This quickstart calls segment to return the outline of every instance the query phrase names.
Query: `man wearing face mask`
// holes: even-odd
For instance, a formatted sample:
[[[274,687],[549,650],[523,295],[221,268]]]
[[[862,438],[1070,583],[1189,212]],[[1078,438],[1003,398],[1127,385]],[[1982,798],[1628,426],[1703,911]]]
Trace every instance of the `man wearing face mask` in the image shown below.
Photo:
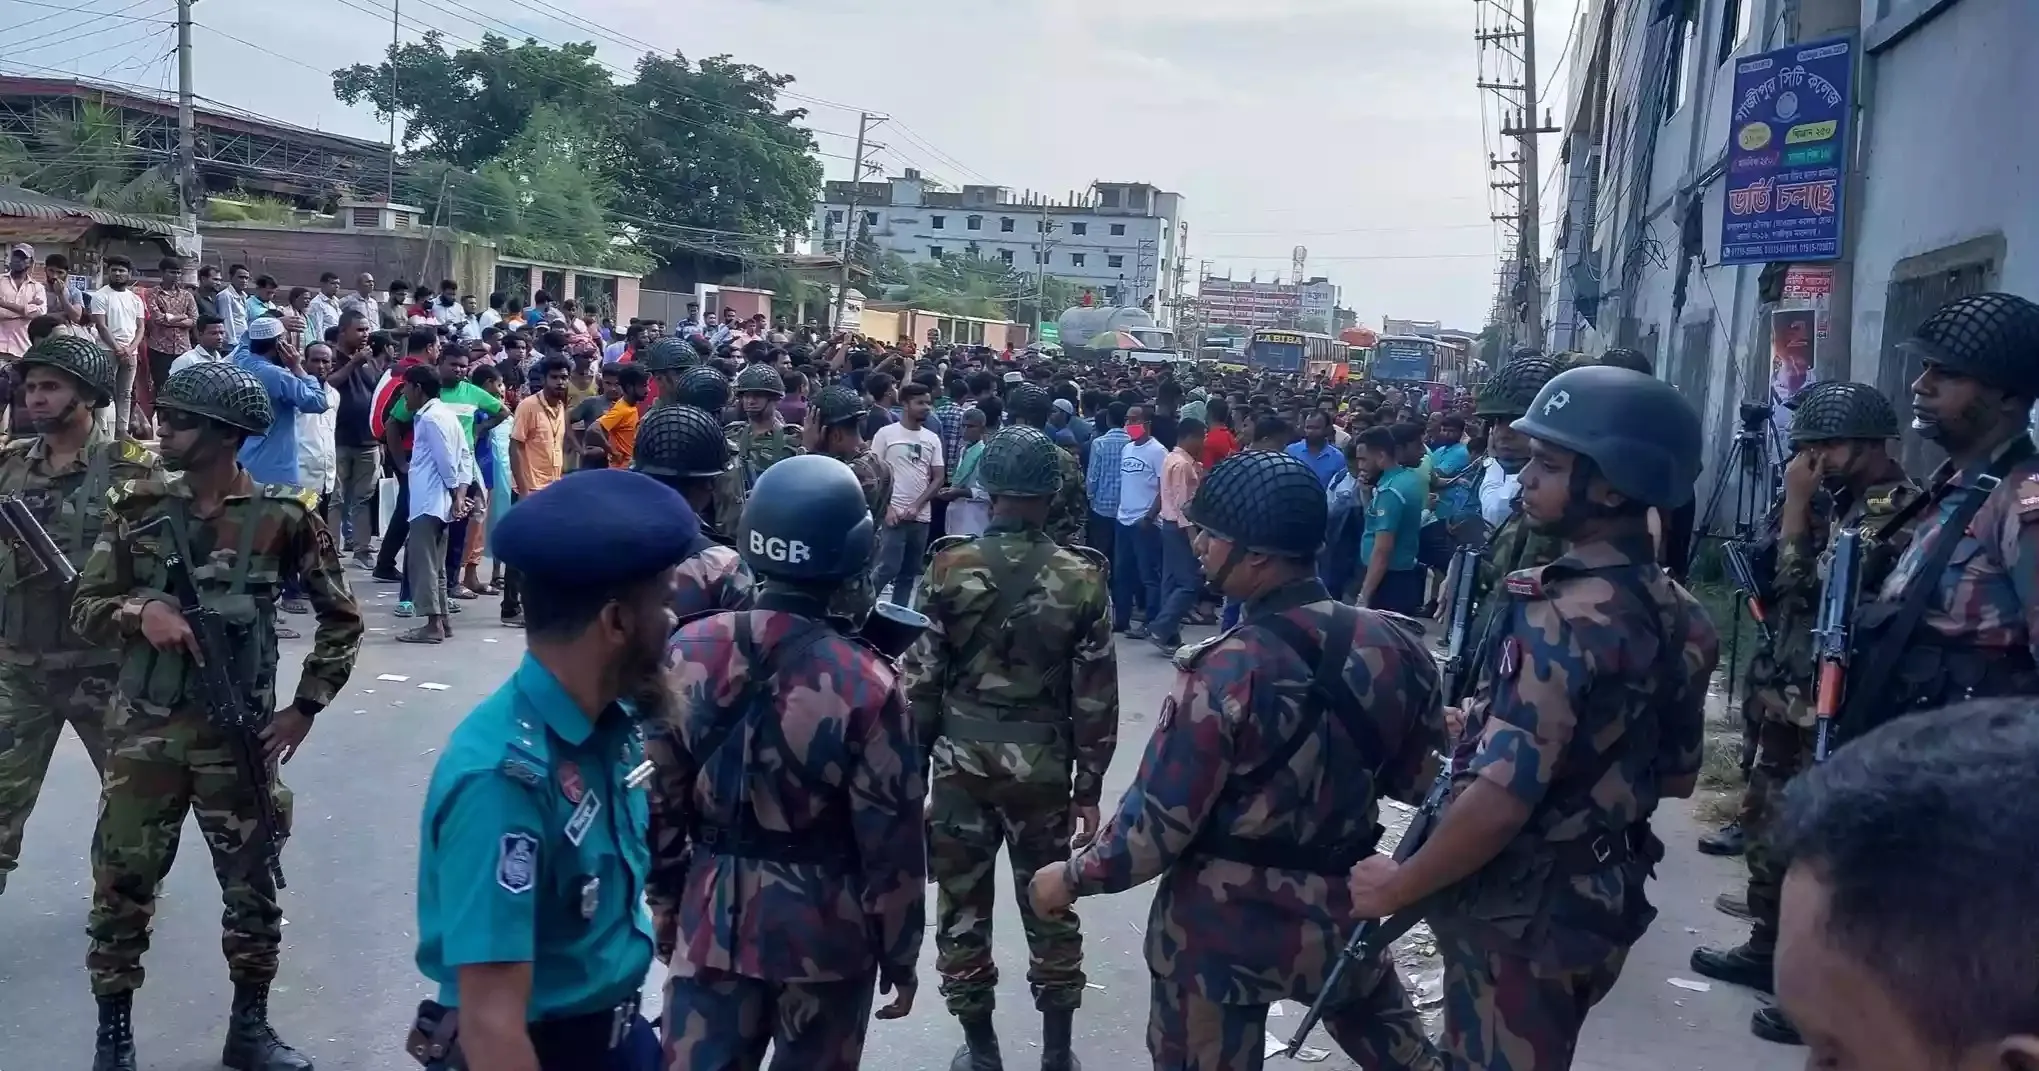
[[[117,687],[119,652],[90,646],[67,624],[74,584],[39,569],[10,541],[0,541],[0,893],[16,866],[23,832],[64,725],[70,723],[96,769],[105,770],[105,725]],[[111,396],[117,373],[112,355],[89,339],[54,334],[29,349],[15,364],[22,377],[23,409],[37,434],[16,439],[0,451],[0,495],[21,498],[72,564],[84,562],[105,521],[105,495],[114,485],[159,474],[156,456],[131,440],[90,444],[93,410]]]
[[[1879,538],[1907,529],[1910,541],[1880,588],[1865,590],[1839,731],[1846,740],[1905,713],[1971,698],[2033,694],[2039,686],[2039,455],[2030,436],[2031,409],[2039,393],[2039,304],[2011,294],[1989,293],[1954,300],[1929,317],[1900,348],[1925,368],[1912,385],[1912,428],[1949,453],[1924,494],[1872,533]]]
[[[1758,726],[1758,750],[1741,821],[1748,870],[1747,899],[1753,926],[1747,942],[1729,949],[1701,948],[1692,952],[1691,967],[1701,975],[1766,992],[1772,991],[1782,873],[1764,838],[1768,822],[1779,808],[1785,786],[1811,762],[1814,734],[1814,683],[1818,669],[1813,633],[1822,594],[1823,558],[1835,532],[1857,528],[1878,529],[1920,494],[1886,446],[1900,434],[1896,414],[1887,400],[1869,385],[1831,380],[1810,386],[1795,399],[1789,437],[1797,451],[1783,472],[1784,495],[1778,512],[1774,577],[1762,597],[1771,641],[1753,653],[1745,696]],[[1889,572],[1905,542],[1901,532],[1872,545],[1858,569],[1870,591]],[[1758,1037],[1785,1044],[1798,1044],[1797,1033],[1774,1005],[1756,1011],[1751,1027]],[[1833,493],[1815,495],[1823,485]]]
[[[654,924],[643,898],[652,874],[640,720],[662,716],[667,706],[660,670],[671,628],[675,566],[699,535],[698,522],[680,495],[649,476],[624,470],[594,470],[565,477],[525,498],[497,523],[494,553],[531,581],[524,595],[526,653],[515,674],[457,727],[437,763],[425,803],[419,859],[417,964],[439,987],[438,999],[420,1006],[420,1019],[438,1025],[457,1014],[457,1042],[469,1067],[522,1071],[646,1071],[659,1065],[657,1039],[636,1005],[654,950]]]

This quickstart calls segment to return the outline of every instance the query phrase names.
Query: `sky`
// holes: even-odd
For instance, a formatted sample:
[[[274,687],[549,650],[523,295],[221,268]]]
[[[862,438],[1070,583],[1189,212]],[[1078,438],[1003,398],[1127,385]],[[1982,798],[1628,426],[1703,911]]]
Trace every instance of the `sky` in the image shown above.
[[[554,42],[594,40],[604,61],[622,70],[650,47],[698,58],[723,53],[796,78],[787,106],[805,106],[830,179],[848,178],[860,110],[881,115],[873,159],[893,175],[910,166],[952,186],[979,182],[1063,196],[1097,181],[1143,181],[1185,195],[1190,258],[1238,278],[1287,274],[1294,246],[1308,248],[1306,276],[1328,275],[1365,325],[1389,316],[1478,329],[1492,301],[1497,238],[1492,228],[1471,0],[675,0],[400,0],[404,39],[438,27],[455,47],[488,31]],[[348,109],[331,96],[331,70],[382,59],[391,37],[389,0],[200,0],[194,11],[194,81],[199,96],[304,126],[381,141],[387,130],[366,108]],[[0,0],[0,24],[12,28],[0,65],[11,73],[78,75],[174,89],[174,0]],[[1561,55],[1576,0],[1547,0],[1537,17],[1544,55]]]

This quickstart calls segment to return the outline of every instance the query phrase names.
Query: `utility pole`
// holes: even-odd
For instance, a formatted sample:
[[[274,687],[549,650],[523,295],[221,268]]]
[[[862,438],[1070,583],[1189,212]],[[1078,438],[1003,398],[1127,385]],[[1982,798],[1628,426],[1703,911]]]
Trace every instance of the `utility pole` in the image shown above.
[[[196,236],[198,200],[200,192],[195,159],[195,129],[192,39],[192,0],[177,0],[177,48],[179,81],[177,183],[182,224],[192,235]]]
[[[1037,226],[1036,261],[1037,273],[1035,303],[1036,314],[1032,337],[1037,343],[1046,319],[1045,304],[1045,282],[1048,271],[1050,221],[1048,211],[1047,197],[1043,193],[1040,205],[1040,218]]]
[[[839,331],[851,278],[852,263],[860,221],[859,210],[859,196],[864,167],[864,158],[868,129],[875,120],[869,113],[860,113],[859,127],[853,161],[850,190],[848,199],[838,285],[830,321],[830,329]]]
[[[1480,25],[1474,36],[1481,46],[1482,74],[1478,87],[1495,93],[1500,100],[1503,119],[1499,135],[1517,140],[1517,152],[1507,160],[1490,153],[1490,168],[1506,173],[1513,167],[1512,180],[1489,184],[1515,200],[1514,212],[1496,212],[1495,219],[1513,224],[1513,247],[1503,261],[1497,304],[1507,313],[1514,341],[1541,349],[1544,343],[1540,237],[1539,170],[1539,136],[1560,131],[1547,121],[1537,122],[1539,87],[1535,59],[1535,0],[1480,0]],[[1498,62],[1489,67],[1490,48]]]
[[[397,123],[398,51],[400,47],[400,0],[392,0],[392,42],[390,47],[389,62],[391,69],[388,135],[390,150],[387,175],[386,203],[395,204],[394,190],[397,147],[396,137]]]

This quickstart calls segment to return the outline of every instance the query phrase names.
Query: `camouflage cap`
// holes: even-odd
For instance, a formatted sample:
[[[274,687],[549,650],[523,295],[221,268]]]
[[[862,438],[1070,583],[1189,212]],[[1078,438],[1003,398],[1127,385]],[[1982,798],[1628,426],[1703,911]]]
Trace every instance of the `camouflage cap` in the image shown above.
[[[1557,359],[1537,354],[1513,358],[1480,386],[1476,399],[1475,416],[1516,418],[1526,413],[1537,394],[1547,382],[1565,369],[1565,365]]]
[[[999,429],[986,440],[978,468],[978,480],[985,490],[995,496],[1044,497],[1056,494],[1062,486],[1060,449],[1043,431],[1027,425],[1013,425]]]
[[[736,393],[740,395],[748,393],[765,393],[776,397],[783,396],[785,392],[784,380],[777,370],[768,365],[760,363],[746,365],[737,375],[734,386]]]
[[[231,363],[207,361],[191,365],[170,375],[155,400],[156,407],[178,410],[209,418],[258,435],[266,434],[274,420],[274,411],[267,391],[259,379],[250,372]]]
[[[638,429],[631,466],[635,470],[652,476],[671,478],[710,478],[721,474],[728,466],[730,447],[715,416],[695,407],[683,404],[656,407],[643,417]]]
[[[1047,389],[1034,382],[1020,382],[1009,387],[1005,393],[1005,404],[1007,412],[1013,419],[1038,428],[1047,422],[1052,404],[1052,396]]]
[[[680,380],[674,403],[692,406],[711,413],[717,413],[727,405],[731,396],[729,381],[723,374],[715,369],[703,366],[698,366],[686,370]]]
[[[654,343],[642,359],[644,369],[649,373],[679,371],[694,366],[698,361],[698,356],[694,348],[685,338],[669,336]]]
[[[1323,484],[1307,464],[1292,455],[1266,451],[1245,451],[1226,458],[1210,471],[1185,510],[1185,518],[1195,526],[1246,551],[1313,560],[1323,546],[1328,525],[1328,504]]]
[[[1857,439],[1882,440],[1896,438],[1900,433],[1898,417],[1892,405],[1878,390],[1866,384],[1841,381],[1826,381],[1807,387],[1793,400],[1789,439],[1799,443]]]
[[[859,393],[853,389],[840,385],[831,385],[823,390],[814,403],[818,421],[823,427],[862,420],[868,413],[868,407]]]
[[[1984,293],[1953,300],[1936,311],[1900,346],[1910,355],[1951,372],[2027,398],[2039,396],[2039,304],[2009,293]]]
[[[29,348],[16,364],[22,369],[38,365],[54,368],[77,379],[91,397],[91,404],[94,408],[105,405],[112,397],[116,386],[117,366],[112,354],[96,342],[75,335],[52,334]]]

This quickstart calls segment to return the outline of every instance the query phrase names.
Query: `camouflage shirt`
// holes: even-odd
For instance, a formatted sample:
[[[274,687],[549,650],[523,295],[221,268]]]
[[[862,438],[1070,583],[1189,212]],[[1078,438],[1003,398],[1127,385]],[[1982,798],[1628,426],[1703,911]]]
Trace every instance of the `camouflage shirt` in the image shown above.
[[[857,477],[871,511],[874,525],[882,525],[892,490],[892,475],[888,466],[873,452],[867,449],[848,459],[843,459]],[[877,599],[877,592],[870,570],[865,569],[845,579],[830,602],[829,614],[850,622],[853,627],[861,627]]]
[[[57,549],[76,567],[85,562],[104,525],[108,492],[117,484],[160,475],[160,460],[146,448],[127,440],[89,446],[61,469],[52,465],[43,437],[14,440],[0,451],[0,496],[19,497],[49,534]],[[90,646],[69,624],[69,610],[75,586],[60,583],[54,574],[39,571],[33,559],[10,542],[0,542],[0,661],[58,668],[112,664],[118,660],[118,651]]]
[[[804,453],[802,428],[784,422],[773,412],[774,423],[771,430],[760,432],[746,419],[725,426],[725,434],[730,444],[735,465],[743,472],[746,490],[772,465],[783,459]]]
[[[651,903],[660,920],[660,948],[675,947],[669,966],[678,977],[709,968],[778,983],[856,980],[875,968],[888,983],[912,980],[923,937],[926,871],[923,814],[926,786],[909,719],[892,670],[881,657],[852,640],[829,631],[763,679],[737,645],[736,621],[747,615],[759,659],[800,629],[826,626],[774,607],[776,596],[766,591],[757,610],[712,615],[682,626],[670,640],[666,674],[678,704],[661,725],[647,733],[647,752],[654,764]],[[712,854],[690,840],[699,826],[739,827],[747,816],[766,831],[827,835],[838,827],[848,845],[848,868]],[[741,720],[710,757],[689,751],[755,694],[768,714]]]
[[[1103,564],[1094,552],[1051,547],[1044,532],[997,520],[980,537],[953,537],[936,543],[920,594],[919,610],[930,618],[931,629],[908,651],[902,666],[906,693],[920,740],[930,743],[934,771],[1072,787],[1074,803],[1096,805],[1116,743],[1119,712],[1118,680]],[[944,733],[949,717],[994,722],[1036,722],[1061,727],[1067,735],[1058,743],[1008,743],[969,739],[968,732]],[[1047,546],[1038,573],[1011,577],[1024,590],[1000,593],[1001,576],[1013,571]],[[991,614],[1009,608],[997,621]]]
[[[710,515],[702,517],[704,532],[717,542],[734,548],[741,521],[743,508],[748,496],[743,469],[733,461],[713,480],[710,501]]]
[[[1881,600],[1900,602],[1907,587],[1941,539],[1950,535],[1959,541],[1928,602],[1919,627],[1961,646],[1999,650],[2025,648],[2032,660],[2039,660],[2039,457],[2030,457],[2013,466],[1997,486],[1986,492],[1976,486],[1983,465],[1956,474],[1945,464],[1928,485],[1934,500],[1909,527],[1909,543],[1883,583]],[[1964,531],[1945,533],[1947,522],[1966,496],[1979,493],[1988,495]]]
[[[1647,535],[1625,542],[1575,545],[1551,565],[1510,574],[1485,663],[1454,758],[1454,781],[1482,778],[1517,798],[1530,812],[1529,820],[1502,853],[1452,890],[1434,925],[1566,969],[1602,964],[1622,943],[1608,936],[1653,916],[1642,897],[1641,876],[1621,867],[1553,874],[1548,859],[1555,846],[1607,835],[1627,837],[1656,810],[1664,783],[1696,775],[1701,764],[1707,685],[1718,659],[1718,636],[1700,604],[1657,567]]]
[[[1119,892],[1161,876],[1148,922],[1145,955],[1151,973],[1217,1002],[1240,1005],[1315,998],[1344,941],[1352,917],[1345,877],[1256,867],[1191,851],[1198,834],[1210,832],[1304,844],[1365,838],[1377,823],[1380,796],[1412,801],[1424,792],[1426,759],[1445,742],[1438,669],[1419,637],[1385,615],[1363,610],[1342,676],[1365,714],[1367,732],[1355,737],[1344,720],[1328,712],[1317,730],[1319,743],[1298,748],[1283,765],[1242,792],[1227,785],[1266,764],[1300,728],[1306,712],[1302,701],[1317,668],[1255,621],[1280,615],[1323,643],[1335,606],[1320,582],[1312,580],[1281,587],[1244,607],[1244,623],[1197,653],[1165,702],[1135,778],[1097,841],[1068,862],[1073,887],[1081,896]]]
[[[317,516],[317,494],[293,487],[255,484],[245,470],[239,470],[218,516],[197,517],[189,485],[179,473],[118,484],[108,495],[108,520],[81,575],[70,618],[87,642],[122,648],[121,687],[131,709],[156,718],[198,709],[194,668],[183,653],[156,651],[141,634],[141,612],[150,601],[177,605],[165,560],[178,555],[172,512],[186,519],[192,561],[191,578],[202,602],[220,613],[244,643],[240,670],[259,711],[273,710],[277,655],[275,632],[276,602],[286,575],[299,577],[316,615],[317,626],[297,684],[296,697],[324,707],[333,701],[350,676],[364,631],[360,611],[349,588],[332,536]]]
[[[682,623],[716,610],[738,610],[750,608],[755,582],[753,575],[736,550],[718,543],[704,549],[678,564],[673,602],[676,618]]]
[[[1083,467],[1069,450],[1057,448],[1061,471],[1061,487],[1051,502],[1045,529],[1050,537],[1065,547],[1080,545],[1088,527],[1090,511]]]

